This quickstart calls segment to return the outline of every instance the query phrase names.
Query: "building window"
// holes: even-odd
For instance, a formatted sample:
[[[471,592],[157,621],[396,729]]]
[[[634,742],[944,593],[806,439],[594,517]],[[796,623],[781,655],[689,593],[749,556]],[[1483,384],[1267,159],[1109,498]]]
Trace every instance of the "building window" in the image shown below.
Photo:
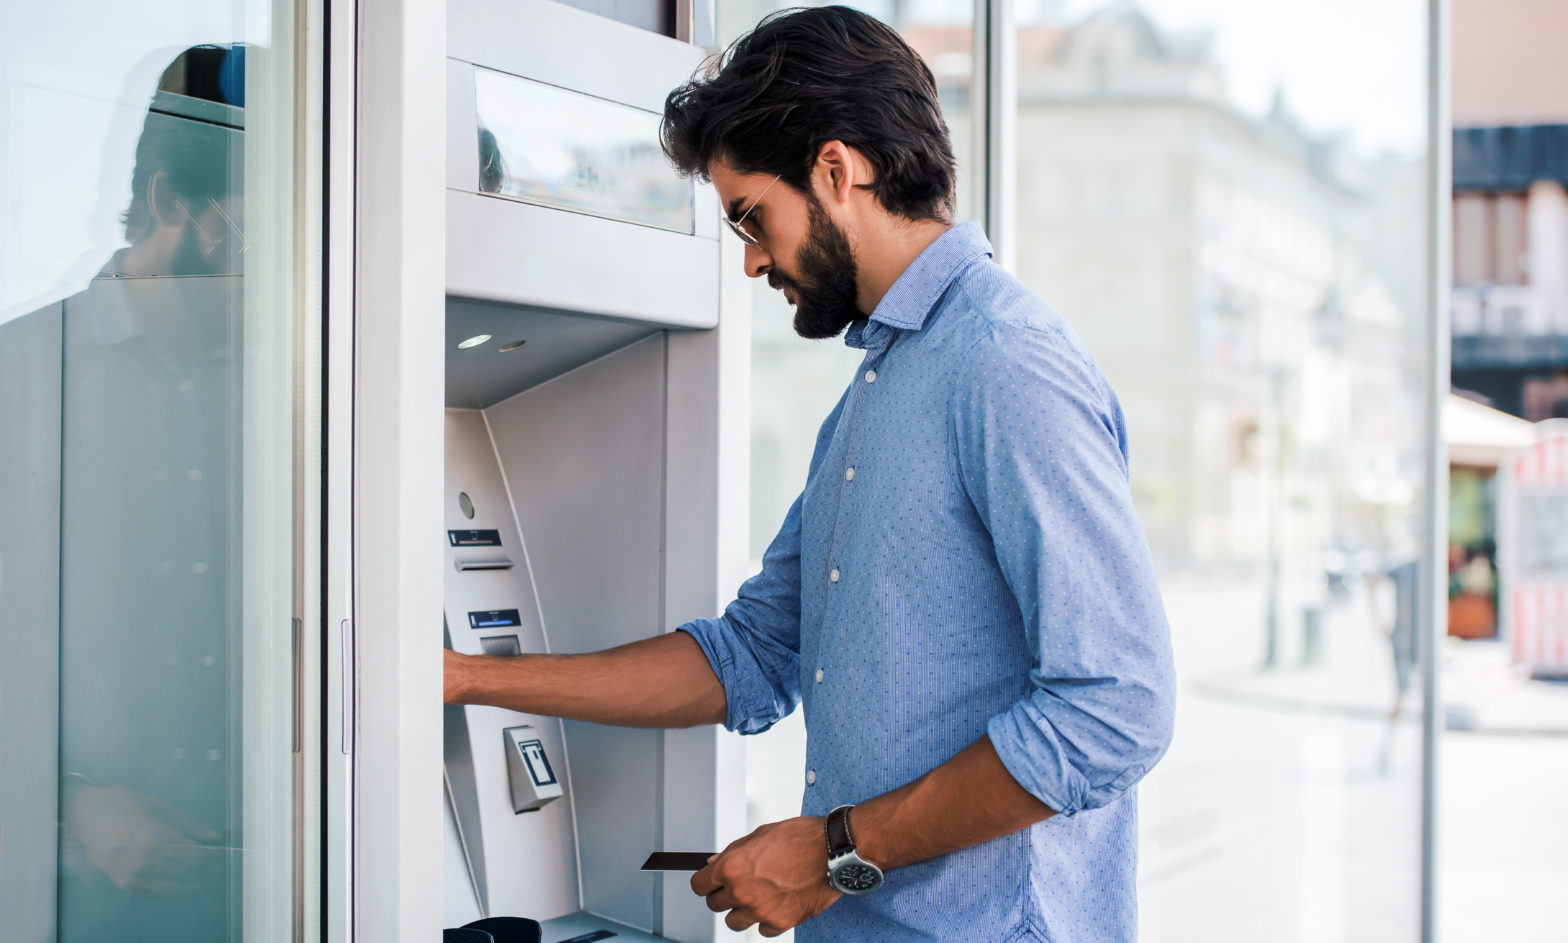
[[[1454,283],[1462,285],[1486,283],[1519,285],[1529,282],[1527,260],[1528,238],[1527,198],[1524,194],[1463,192],[1455,194],[1453,202]]]

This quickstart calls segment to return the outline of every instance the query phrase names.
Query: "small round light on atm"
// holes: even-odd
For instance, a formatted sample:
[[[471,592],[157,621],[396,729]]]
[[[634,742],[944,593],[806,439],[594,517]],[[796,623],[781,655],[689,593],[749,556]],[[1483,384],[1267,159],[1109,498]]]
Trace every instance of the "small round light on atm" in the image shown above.
[[[518,340],[503,345],[498,348],[498,352],[508,352],[519,348],[525,344],[526,340]]]
[[[458,349],[470,349],[481,345],[491,340],[492,334],[477,334],[462,341],[457,345]]]

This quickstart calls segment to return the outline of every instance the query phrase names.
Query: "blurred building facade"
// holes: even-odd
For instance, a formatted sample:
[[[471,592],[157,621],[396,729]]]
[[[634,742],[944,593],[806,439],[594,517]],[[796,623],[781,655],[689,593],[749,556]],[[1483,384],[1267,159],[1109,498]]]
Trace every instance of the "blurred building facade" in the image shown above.
[[[1368,270],[1367,257],[1380,251],[1374,226],[1383,194],[1419,181],[1419,163],[1393,158],[1374,164],[1355,161],[1343,139],[1303,128],[1279,92],[1266,115],[1246,115],[1229,100],[1212,33],[1165,31],[1135,6],[1116,4],[1074,24],[1023,28],[1019,46],[1019,275],[1070,315],[1124,402],[1136,451],[1134,492],[1163,571],[1251,574],[1273,562],[1304,592],[1312,592],[1326,549],[1387,542],[1389,523],[1409,506],[1420,431],[1398,421],[1398,405],[1418,395],[1419,271],[1404,285]]]
[[[1530,421],[1568,417],[1568,189],[1568,123],[1557,124],[1457,127],[1454,134],[1453,380],[1457,387],[1478,393],[1501,409]]]
[[[1510,413],[1531,421],[1568,416],[1568,188],[1568,62],[1556,42],[1529,42],[1526,36],[1555,37],[1568,27],[1568,7],[1552,0],[1516,0],[1507,4],[1455,0],[1453,40],[1453,384]]]

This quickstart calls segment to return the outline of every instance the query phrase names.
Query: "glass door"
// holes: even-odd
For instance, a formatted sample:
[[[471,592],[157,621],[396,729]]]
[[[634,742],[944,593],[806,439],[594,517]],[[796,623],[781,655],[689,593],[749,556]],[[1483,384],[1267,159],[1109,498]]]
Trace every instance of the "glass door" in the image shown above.
[[[306,606],[319,595],[317,529],[303,512],[318,486],[318,327],[306,237],[319,213],[298,196],[304,170],[295,5],[258,0],[88,3],[64,7],[33,3],[8,12],[0,53],[0,362],[0,913],[7,941],[297,940],[320,921],[297,888],[316,885],[317,856],[305,840],[319,791],[319,698],[306,688],[321,645],[319,623]]]

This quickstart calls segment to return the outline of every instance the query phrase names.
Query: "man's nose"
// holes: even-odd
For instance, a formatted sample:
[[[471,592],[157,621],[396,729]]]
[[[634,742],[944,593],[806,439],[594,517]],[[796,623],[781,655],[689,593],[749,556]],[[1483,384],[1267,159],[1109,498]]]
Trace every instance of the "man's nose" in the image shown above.
[[[757,278],[768,274],[772,267],[772,258],[770,253],[764,248],[747,245],[745,249],[744,260],[744,268],[748,277]]]

